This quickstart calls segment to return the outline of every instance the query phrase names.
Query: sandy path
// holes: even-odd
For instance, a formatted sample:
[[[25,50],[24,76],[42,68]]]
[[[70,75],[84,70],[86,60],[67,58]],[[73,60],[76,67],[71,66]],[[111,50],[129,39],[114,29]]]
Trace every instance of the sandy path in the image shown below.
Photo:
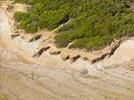
[[[8,47],[12,47],[13,45],[14,44],[10,42],[12,42],[11,40],[10,33],[11,35],[10,31],[10,28],[8,22],[8,18],[5,13],[3,9],[1,7],[0,9],[0,35],[1,33],[0,38],[0,42],[2,46]],[[6,33],[6,34],[5,35],[5,33]]]
[[[31,59],[30,58],[27,54],[31,50],[36,50],[37,47],[40,42],[40,41],[35,42],[37,43],[36,47],[34,41],[31,45],[23,40],[17,38],[20,38],[18,37],[12,41],[10,37],[10,30],[7,17],[3,10],[1,8],[0,11],[0,18],[2,22],[0,22],[0,29],[3,31],[0,31],[0,90],[1,97],[0,99],[5,100],[133,100],[134,98],[134,72],[130,70],[124,69],[123,67],[119,66],[111,66],[109,67],[105,66],[101,66],[107,64],[102,62],[97,64],[91,65],[84,61],[80,59],[75,62],[76,63],[71,63],[67,61],[65,62],[58,56],[52,56],[45,52],[40,56],[41,57],[33,60],[38,60],[40,63],[45,62],[42,64],[36,64],[38,63],[34,62],[31,64],[28,63],[26,58],[21,56],[23,55],[28,56],[27,58]],[[8,43],[13,44],[14,48],[8,48],[4,46],[8,44]],[[20,44],[15,43],[17,42],[20,43],[21,40],[21,45],[19,46],[15,46]],[[27,53],[22,53],[24,48]],[[7,26],[7,28],[3,30],[3,26]],[[30,46],[34,45],[34,47],[29,48],[29,44]],[[23,54],[20,55],[19,51]]]

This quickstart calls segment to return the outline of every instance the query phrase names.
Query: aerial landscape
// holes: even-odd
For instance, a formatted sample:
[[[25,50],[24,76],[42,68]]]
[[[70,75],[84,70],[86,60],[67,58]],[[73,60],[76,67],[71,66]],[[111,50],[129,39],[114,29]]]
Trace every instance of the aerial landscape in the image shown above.
[[[0,0],[0,100],[134,100],[134,0]]]

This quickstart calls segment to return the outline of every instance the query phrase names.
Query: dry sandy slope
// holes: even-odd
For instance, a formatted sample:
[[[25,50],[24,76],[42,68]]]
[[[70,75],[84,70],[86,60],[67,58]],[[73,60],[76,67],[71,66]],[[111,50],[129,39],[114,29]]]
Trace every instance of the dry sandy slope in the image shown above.
[[[12,41],[10,35],[10,30],[7,17],[3,9],[0,9],[0,20],[1,18],[0,27],[0,95],[0,99],[3,100],[134,100],[134,72],[125,68],[121,66],[116,66],[114,65],[104,66],[108,63],[103,62],[91,65],[80,59],[74,63],[71,63],[67,61],[65,62],[59,57],[50,55],[46,52],[41,55],[40,58],[32,58],[31,55],[27,55],[27,54],[31,48],[28,48],[29,43],[23,41],[20,43],[26,43],[25,47],[17,46],[15,40]],[[36,49],[36,47],[32,48],[32,49]]]

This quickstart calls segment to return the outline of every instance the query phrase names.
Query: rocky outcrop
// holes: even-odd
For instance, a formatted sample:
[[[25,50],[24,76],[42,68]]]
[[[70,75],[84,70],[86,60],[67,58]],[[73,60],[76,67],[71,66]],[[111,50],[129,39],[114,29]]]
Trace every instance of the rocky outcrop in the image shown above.
[[[103,54],[102,56],[96,58],[91,61],[92,64],[102,60],[107,56],[109,55],[109,53],[105,53],[107,54]]]
[[[12,34],[11,37],[13,39],[20,35],[19,33],[17,34]]]
[[[88,58],[88,57],[83,57],[84,61],[90,60]]]
[[[79,59],[80,57],[79,53],[78,55],[76,55],[70,58],[71,62],[72,63]]]
[[[38,52],[33,55],[33,57],[40,57],[38,56],[42,55],[43,52],[48,50],[50,47],[51,46],[48,46],[41,48]]]
[[[32,42],[37,40],[41,38],[42,35],[38,34],[38,35],[33,36],[33,38],[28,41],[31,42]]]
[[[61,56],[61,58],[65,61],[69,59],[70,58],[68,54],[62,53]]]
[[[14,7],[12,6],[14,5],[8,5],[7,9],[6,10],[10,12],[12,11]]]
[[[51,48],[49,51],[50,54],[53,55],[57,55],[61,53],[61,51],[57,49]]]
[[[111,49],[110,54],[109,52],[109,56],[113,55],[116,50],[120,45],[123,40],[118,41],[120,42],[115,43],[115,44]]]

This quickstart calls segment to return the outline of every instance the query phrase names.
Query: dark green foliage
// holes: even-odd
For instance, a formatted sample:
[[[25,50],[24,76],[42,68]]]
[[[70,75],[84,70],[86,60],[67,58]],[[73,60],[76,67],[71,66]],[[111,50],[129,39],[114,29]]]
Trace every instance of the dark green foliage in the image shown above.
[[[36,18],[37,17],[32,15],[31,17],[29,14],[22,12],[16,12],[14,16],[15,20],[18,22],[21,29],[25,29],[25,31],[29,33],[33,33],[37,32],[37,23],[38,19]]]
[[[120,37],[127,36],[134,36],[134,12],[130,11],[130,6],[131,0],[15,0],[15,2],[25,3],[31,5],[31,8],[28,9],[28,13],[16,12],[15,16],[15,20],[19,23],[20,27],[20,28],[25,29],[26,33],[27,32],[33,33],[39,31],[36,29],[48,28],[46,29],[52,30],[62,24],[67,22],[69,19],[73,19],[71,22],[58,30],[58,34],[55,38],[55,42],[58,47],[66,47],[69,43],[73,44],[69,47],[72,48],[83,48],[89,50],[93,50],[100,49],[107,45],[108,45],[115,39],[122,38]]]
[[[16,12],[14,16],[15,20],[18,22],[20,22],[25,20],[30,16],[26,13],[22,12]]]

